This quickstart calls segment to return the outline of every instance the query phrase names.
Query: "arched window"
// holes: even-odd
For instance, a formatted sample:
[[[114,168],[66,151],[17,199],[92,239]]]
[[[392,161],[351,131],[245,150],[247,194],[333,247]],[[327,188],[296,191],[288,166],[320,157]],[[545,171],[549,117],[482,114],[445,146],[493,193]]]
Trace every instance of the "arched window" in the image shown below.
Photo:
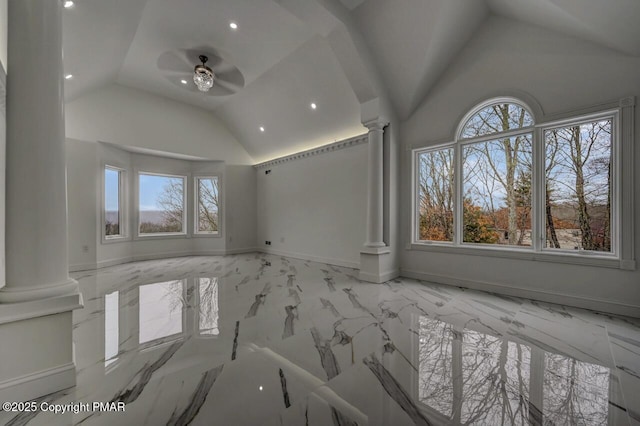
[[[471,109],[459,123],[453,143],[414,150],[415,190],[414,243],[447,243],[454,246],[477,247],[490,246],[550,253],[598,252],[603,255],[619,255],[620,239],[616,220],[620,207],[615,185],[621,175],[615,152],[620,149],[618,125],[621,109],[614,106],[609,110],[544,124],[536,123],[531,109],[519,99],[504,97],[487,100]]]
[[[466,121],[463,119],[464,124],[459,132],[458,139],[465,139],[478,137],[496,133],[501,133],[533,126],[534,122],[532,115],[526,107],[511,100],[493,101],[488,105],[484,103],[473,109],[470,116],[465,117]]]
[[[483,103],[475,108],[464,118],[458,135],[462,176],[462,243],[493,244],[519,246],[532,246],[532,227],[531,218],[532,200],[531,181],[533,173],[533,129],[534,121],[528,108],[513,99],[500,99]]]

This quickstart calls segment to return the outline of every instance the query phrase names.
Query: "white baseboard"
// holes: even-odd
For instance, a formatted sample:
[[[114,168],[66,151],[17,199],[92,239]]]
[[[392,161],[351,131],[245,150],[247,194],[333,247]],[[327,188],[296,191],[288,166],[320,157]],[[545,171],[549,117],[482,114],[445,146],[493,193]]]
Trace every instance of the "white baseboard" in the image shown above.
[[[76,371],[74,363],[70,363],[47,369],[8,380],[0,382],[0,401],[16,402],[27,401],[62,390],[70,388],[76,385]]]
[[[133,257],[132,256],[128,256],[126,257],[110,259],[99,261],[97,263],[97,268],[95,269],[99,269],[122,264],[129,263],[133,261]]]
[[[255,247],[252,247],[248,248],[239,248],[226,250],[225,256],[226,255],[242,254],[249,253],[260,252],[260,249]]]
[[[82,271],[93,270],[98,268],[97,263],[86,263],[84,264],[79,264],[69,265],[69,272],[78,272]]]
[[[284,251],[270,248],[260,248],[256,250],[264,253],[288,257],[304,260],[333,265],[338,266],[346,267],[355,269],[359,269],[360,265],[359,262],[346,261],[338,259],[315,256],[302,253]]]
[[[144,254],[134,255],[131,257],[131,261],[134,262],[152,260],[171,258],[190,256],[194,255],[194,251],[189,250],[189,251],[166,252],[149,254]]]
[[[127,263],[139,261],[154,260],[178,257],[193,256],[221,256],[256,252],[260,250],[254,247],[250,247],[248,248],[241,248],[226,250],[198,250],[175,252],[168,252],[152,254],[129,256],[120,258],[110,259],[100,261],[95,264],[71,265],[69,269],[70,272],[75,272],[98,269],[114,266]]]
[[[359,273],[359,278],[364,281],[375,283],[383,283],[387,281],[391,280],[400,276],[400,272],[398,269],[390,271],[380,274],[381,275],[364,272],[361,269]]]
[[[412,278],[436,283],[461,287],[490,292],[511,296],[536,300],[615,314],[640,318],[640,307],[632,305],[600,299],[577,296],[573,295],[514,287],[493,283],[480,281],[461,279],[450,276],[431,274],[401,268],[400,273],[402,277]]]

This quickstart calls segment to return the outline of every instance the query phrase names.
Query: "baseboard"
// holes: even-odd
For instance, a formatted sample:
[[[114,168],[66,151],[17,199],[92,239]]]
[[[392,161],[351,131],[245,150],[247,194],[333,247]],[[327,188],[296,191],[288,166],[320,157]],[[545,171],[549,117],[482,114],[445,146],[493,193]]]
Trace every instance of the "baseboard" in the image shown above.
[[[640,307],[632,305],[600,299],[584,297],[560,293],[535,290],[512,287],[501,284],[479,281],[461,279],[449,276],[430,274],[401,268],[400,273],[401,277],[412,278],[442,284],[473,289],[511,296],[536,300],[587,309],[596,311],[640,318]]]
[[[275,249],[267,248],[258,248],[257,250],[264,253],[294,258],[298,259],[311,261],[321,263],[357,269],[360,267],[359,262],[354,262],[346,261],[338,259],[331,258],[327,258],[305,254],[304,253],[290,252]]]
[[[100,269],[108,267],[132,262],[133,261],[133,257],[129,256],[121,258],[110,259],[99,261],[97,263],[97,268],[95,269]]]
[[[193,256],[221,256],[257,252],[260,250],[254,247],[250,247],[248,248],[240,248],[228,250],[199,250],[176,252],[169,252],[144,255],[131,256],[100,261],[95,264],[77,265],[71,265],[69,271],[74,272],[99,269],[138,261],[154,260],[178,257]],[[78,267],[83,267],[83,269],[75,269]]]
[[[51,368],[12,379],[0,382],[0,401],[18,402],[23,401],[28,401],[51,393],[70,388],[76,385],[76,371],[74,363],[69,363],[61,366]]]
[[[189,251],[165,252],[159,253],[147,254],[133,255],[131,258],[133,262],[152,260],[181,257],[189,256],[194,255],[194,251],[189,250]]]
[[[95,263],[77,264],[73,265],[69,265],[69,272],[77,272],[91,270],[98,269],[98,264],[97,262]]]
[[[239,248],[226,250],[225,255],[229,255],[242,254],[258,252],[261,250],[255,247],[250,247],[248,248]]]
[[[359,274],[359,278],[364,281],[375,283],[383,283],[391,280],[400,276],[400,272],[397,268],[396,270],[389,271],[381,274],[380,275],[376,274],[367,273],[360,270]]]

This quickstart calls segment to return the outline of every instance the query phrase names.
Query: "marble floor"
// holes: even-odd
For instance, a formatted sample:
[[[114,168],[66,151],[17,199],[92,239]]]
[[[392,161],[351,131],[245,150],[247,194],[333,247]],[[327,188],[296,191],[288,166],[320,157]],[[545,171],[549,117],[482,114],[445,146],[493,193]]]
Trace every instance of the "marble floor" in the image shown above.
[[[409,425],[475,424],[480,425],[640,425],[640,320],[400,278],[381,285],[359,282],[356,270],[263,254],[250,254],[224,257],[190,257],[134,263],[77,274],[86,306],[74,313],[74,335],[78,386],[37,400],[62,406],[78,402],[124,402],[124,412],[81,411],[61,414],[42,412],[18,414],[0,411],[0,424],[17,425]]]

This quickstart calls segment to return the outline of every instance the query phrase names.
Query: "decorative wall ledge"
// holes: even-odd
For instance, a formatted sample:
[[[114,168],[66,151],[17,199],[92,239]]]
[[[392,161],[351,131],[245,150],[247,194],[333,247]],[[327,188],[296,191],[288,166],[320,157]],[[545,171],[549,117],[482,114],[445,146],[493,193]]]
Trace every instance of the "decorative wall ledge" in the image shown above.
[[[354,137],[308,150],[260,163],[253,166],[254,168],[259,169],[268,167],[317,155],[352,147],[358,145],[368,142],[368,134],[366,133]]]

